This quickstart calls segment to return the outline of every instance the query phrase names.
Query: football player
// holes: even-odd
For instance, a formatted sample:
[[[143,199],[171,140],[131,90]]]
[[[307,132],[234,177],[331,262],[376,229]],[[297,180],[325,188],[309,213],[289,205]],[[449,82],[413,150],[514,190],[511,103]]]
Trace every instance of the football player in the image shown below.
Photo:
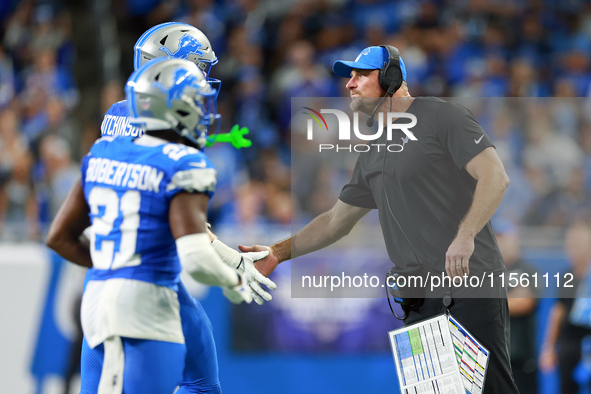
[[[210,323],[199,302],[191,297],[181,281],[178,286],[181,320],[187,351],[183,381],[178,394],[195,392],[206,393],[216,393],[221,391],[219,383],[217,357]],[[159,57],[177,56],[195,63],[203,72],[208,73],[212,65],[217,64],[217,58],[204,34],[192,26],[180,23],[164,23],[150,29],[140,37],[134,48],[134,65],[137,69],[148,60]],[[252,262],[261,256],[253,255],[244,257],[236,251],[223,244],[210,233],[214,240],[212,245],[228,265],[239,270],[243,274],[245,283],[250,286],[249,291],[259,304],[272,298],[258,283],[263,283],[271,289],[275,289],[275,284],[257,272]],[[143,130],[130,124],[126,101],[113,104],[107,113],[101,127],[102,136],[126,136],[139,137]],[[82,393],[91,393],[92,387],[96,387],[99,377],[95,370],[87,368],[97,362],[85,339],[83,343],[81,372],[82,378]],[[50,231],[54,242],[58,242],[63,230],[64,219],[59,212]],[[224,288],[224,294],[234,302],[242,302],[243,296]],[[215,111],[204,114],[204,122],[211,123],[217,118]],[[82,186],[78,182],[69,195],[79,194]],[[208,78],[209,84],[220,86],[219,81]],[[63,206],[70,204],[68,199]]]
[[[212,119],[211,104],[216,92],[207,82],[203,73],[195,64],[187,60],[162,58],[147,63],[132,74],[126,86],[126,96],[133,121],[147,133],[139,138],[103,137],[94,144],[81,166],[81,189],[74,189],[60,215],[64,222],[60,232],[68,231],[69,237],[49,235],[47,244],[71,262],[90,267],[81,309],[82,323],[91,358],[99,362],[87,366],[88,372],[101,376],[93,388],[86,383],[80,392],[121,393],[172,393],[183,378],[186,350],[181,320],[179,299],[177,295],[181,265],[197,280],[205,284],[221,286],[249,302],[249,296],[239,274],[223,262],[213,248],[206,227],[207,202],[215,190],[216,174],[207,157],[200,150],[205,142],[206,129]],[[89,249],[84,247],[80,238],[88,222],[90,217]]]

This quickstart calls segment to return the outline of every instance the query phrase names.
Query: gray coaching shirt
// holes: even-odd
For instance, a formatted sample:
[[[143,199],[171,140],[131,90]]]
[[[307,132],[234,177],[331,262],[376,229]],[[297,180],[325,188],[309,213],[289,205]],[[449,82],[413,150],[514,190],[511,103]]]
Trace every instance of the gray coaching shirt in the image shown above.
[[[343,187],[339,199],[350,205],[379,210],[379,217],[389,256],[401,274],[415,271],[419,263],[434,274],[445,271],[445,254],[456,234],[460,223],[471,205],[477,181],[463,168],[468,161],[486,148],[493,145],[470,111],[461,105],[435,98],[416,98],[406,112],[417,116],[417,125],[411,129],[418,141],[407,140],[401,152],[389,152],[383,147],[359,155],[351,181]],[[475,250],[470,260],[470,275],[479,275],[504,267],[490,222],[475,237]],[[385,132],[378,144],[402,143],[395,133],[405,136],[401,130],[394,130],[393,141],[386,141]],[[397,119],[401,123],[407,123],[409,119]]]

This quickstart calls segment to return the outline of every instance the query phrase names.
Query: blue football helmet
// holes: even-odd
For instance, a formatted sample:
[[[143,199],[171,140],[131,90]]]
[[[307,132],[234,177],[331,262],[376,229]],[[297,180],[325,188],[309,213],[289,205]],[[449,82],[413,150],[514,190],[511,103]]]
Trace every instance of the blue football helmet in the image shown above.
[[[155,58],[162,57],[176,58],[188,60],[196,64],[205,74],[208,78],[210,70],[213,65],[217,64],[218,60],[214,52],[208,39],[203,32],[191,25],[177,22],[167,22],[155,26],[146,31],[138,40],[134,47],[134,69],[137,69],[148,61]]]
[[[126,85],[125,90],[131,125],[142,128],[146,131],[153,130],[172,130],[191,141],[201,150],[205,144],[209,126],[215,122],[219,128],[219,115],[215,113],[215,102],[216,92],[207,81],[205,75],[194,62],[181,59],[160,58],[149,61],[143,65],[131,75]]]
[[[188,24],[177,22],[167,22],[155,26],[146,31],[138,40],[134,47],[134,69],[137,69],[151,59],[163,57],[185,59],[195,63],[204,73],[208,82],[213,87],[216,92],[215,99],[213,103],[213,113],[217,113],[217,97],[221,88],[221,81],[218,79],[210,78],[209,73],[212,66],[219,62],[208,39],[202,31]],[[213,122],[215,118],[208,121]]]

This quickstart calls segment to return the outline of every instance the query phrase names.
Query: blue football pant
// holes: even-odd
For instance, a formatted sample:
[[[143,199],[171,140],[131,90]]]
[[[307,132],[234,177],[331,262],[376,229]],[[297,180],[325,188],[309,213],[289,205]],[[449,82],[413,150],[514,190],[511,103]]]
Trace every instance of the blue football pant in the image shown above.
[[[97,393],[100,386],[101,392],[134,394],[156,394],[173,393],[182,377],[186,352],[184,345],[170,342],[129,338],[112,337],[93,349],[88,348],[85,354],[95,361],[94,367],[91,371],[94,377],[92,382],[94,386],[90,385],[87,379],[81,386],[81,394]]]
[[[193,299],[182,282],[178,284],[179,289],[177,293],[180,305],[180,314],[186,349],[185,366],[180,387],[176,394],[187,394],[191,393],[206,394],[221,394],[217,356],[211,323],[200,303]],[[90,348],[84,338],[82,347],[81,364],[81,394],[95,394],[99,383],[102,366],[102,359]]]
[[[182,327],[187,351],[183,379],[179,389],[176,394],[187,394],[191,393],[206,394],[221,394],[217,355],[211,322],[203,309],[202,305],[189,294],[184,284],[180,281],[178,294]]]

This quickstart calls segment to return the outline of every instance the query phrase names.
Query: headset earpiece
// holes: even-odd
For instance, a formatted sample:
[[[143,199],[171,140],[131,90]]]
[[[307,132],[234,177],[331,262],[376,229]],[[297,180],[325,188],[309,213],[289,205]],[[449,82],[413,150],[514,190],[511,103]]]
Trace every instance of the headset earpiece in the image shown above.
[[[366,123],[368,127],[372,127],[374,123],[374,117],[376,112],[386,97],[391,96],[399,89],[403,81],[403,75],[400,63],[400,57],[398,49],[389,45],[381,45],[380,47],[386,48],[388,55],[388,60],[384,66],[379,71],[378,76],[378,80],[381,87],[386,93],[376,106],[370,117]]]
[[[399,89],[402,84],[403,79],[402,76],[402,71],[400,67],[400,57],[398,49],[390,45],[380,45],[388,51],[388,62],[379,70],[378,78],[380,85],[387,93],[387,95],[391,95]]]

